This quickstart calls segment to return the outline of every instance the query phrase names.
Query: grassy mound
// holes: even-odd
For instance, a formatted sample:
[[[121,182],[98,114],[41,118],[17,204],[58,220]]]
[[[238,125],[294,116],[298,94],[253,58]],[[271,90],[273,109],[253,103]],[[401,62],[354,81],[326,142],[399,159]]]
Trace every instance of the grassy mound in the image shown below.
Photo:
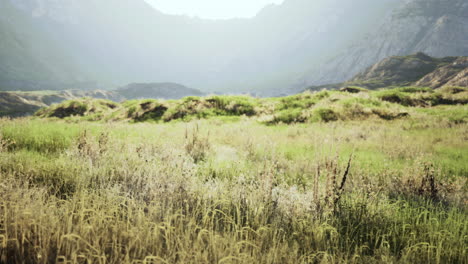
[[[91,120],[95,121],[99,120],[107,113],[111,112],[120,106],[116,103],[108,100],[85,98],[81,99],[71,100],[58,104],[53,105],[47,108],[43,108],[39,110],[34,114],[37,116],[44,117],[48,117],[65,118],[75,116],[85,117],[87,120]]]
[[[463,105],[468,103],[468,90],[456,87],[449,87],[439,90],[434,90],[426,88],[414,87],[404,87],[381,91],[376,93],[377,97],[384,101],[400,104],[404,106],[422,107],[442,105],[454,105],[461,104]]]
[[[415,109],[435,107],[441,105],[464,105],[468,103],[468,92],[465,88],[455,87],[450,87],[439,90],[421,87],[402,87],[377,91],[370,91],[357,87],[347,87],[339,91],[306,92],[296,95],[278,98],[256,98],[248,96],[223,96],[189,97],[179,100],[131,100],[118,104],[104,100],[84,99],[69,101],[37,111],[36,116],[44,118],[58,118],[77,121],[83,120],[94,121],[166,122],[177,121],[189,121],[193,119],[203,119],[229,117],[242,117],[254,119],[264,124],[329,122],[375,118],[390,120],[411,116]]]

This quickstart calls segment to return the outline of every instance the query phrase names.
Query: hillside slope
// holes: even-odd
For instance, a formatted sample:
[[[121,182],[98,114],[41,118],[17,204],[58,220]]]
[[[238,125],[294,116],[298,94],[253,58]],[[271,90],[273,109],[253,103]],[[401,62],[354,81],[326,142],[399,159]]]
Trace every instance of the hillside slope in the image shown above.
[[[52,91],[18,92],[19,91],[7,92],[0,92],[0,116],[7,116],[14,117],[30,115],[43,107],[45,107],[68,100],[76,100],[80,98],[88,98],[109,100],[115,102],[120,102],[125,100],[140,99],[180,99],[189,96],[201,96],[203,93],[195,89],[188,88],[182,85],[174,83],[141,83],[137,84],[130,84],[120,89],[112,91],[98,90],[74,90]]]
[[[464,0],[452,0],[448,1],[434,0],[408,0],[392,12],[388,17],[384,18],[380,26],[361,40],[355,43],[331,60],[308,72],[297,85],[310,84],[317,85],[342,82],[351,78],[368,67],[390,56],[402,56],[422,52],[434,57],[459,56],[468,56],[468,2]]]
[[[229,93],[250,93],[266,96],[296,93],[308,85],[342,82],[388,56],[412,54],[421,51],[436,57],[468,55],[468,3],[464,0],[443,1],[439,0],[286,0],[280,5],[268,6],[253,19],[209,20],[163,14],[142,0],[116,0],[110,5],[108,1],[86,0],[26,0],[22,1],[0,0],[0,33],[2,37],[0,52],[0,90],[65,89],[77,88],[96,89],[103,86],[118,87],[128,83],[153,83],[171,81],[186,84],[206,92]]]
[[[431,57],[423,53],[419,53],[409,56],[395,56],[387,58],[358,74],[348,82],[358,85],[370,88],[379,88],[391,86],[402,86],[411,85],[423,87],[439,88],[449,84],[452,86],[463,86],[464,77],[458,75],[468,68],[468,57],[453,57],[437,58]]]
[[[198,90],[186,87],[182,85],[174,83],[132,83],[115,91],[128,100],[133,99],[142,99],[146,98],[161,99],[179,99],[183,97],[190,96],[200,96],[204,94]]]
[[[41,108],[49,106],[56,103],[60,103],[67,100],[72,100],[85,97],[115,101],[120,101],[124,99],[119,93],[100,90],[89,91],[75,90],[66,90],[64,91],[49,91],[27,92],[0,92],[0,117],[3,116],[15,117],[31,115]]]
[[[78,64],[70,54],[70,50],[58,39],[54,38],[54,33],[49,31],[39,23],[36,18],[17,9],[8,1],[4,0],[0,0],[0,90],[30,90],[83,88],[83,86],[96,88],[91,83],[83,84],[93,78],[87,77],[85,68]]]
[[[441,67],[423,77],[413,85],[417,86],[424,86],[434,88],[445,86],[455,86],[468,87],[468,57],[460,57],[451,63],[447,65]]]
[[[420,87],[441,88],[447,86],[451,86],[468,87],[468,57],[453,57],[435,58],[420,52],[415,54],[406,56],[394,56],[386,58],[354,76],[354,77],[347,81],[342,83],[321,85],[319,86],[310,86],[308,90],[319,90],[325,88],[341,88],[347,86],[358,86],[370,89],[375,89],[389,87],[413,86]]]
[[[119,0],[114,2],[90,0],[65,0],[61,1],[47,0],[0,0],[1,5],[14,6],[16,12],[30,22],[23,26],[16,22],[9,24],[0,20],[8,29],[29,32],[37,32],[46,39],[24,39],[9,35],[8,39],[17,39],[19,45],[43,43],[44,50],[31,52],[35,54],[43,54],[47,57],[59,46],[58,57],[64,57],[60,62],[70,67],[58,67],[51,75],[40,68],[14,62],[5,63],[6,67],[13,67],[19,72],[39,72],[39,76],[10,72],[4,75],[6,80],[3,90],[20,89],[27,83],[41,83],[43,79],[52,80],[60,84],[64,82],[75,83],[75,79],[110,84],[117,87],[130,82],[163,82],[168,80],[188,84],[192,87],[212,92],[242,93],[259,91],[262,95],[272,95],[290,84],[293,79],[313,62],[322,61],[362,36],[373,27],[374,21],[391,9],[401,0],[316,0],[287,0],[281,5],[267,7],[254,18],[213,21],[187,17],[166,15],[154,9],[143,0]],[[53,60],[38,59],[23,59],[41,64],[61,65]],[[14,57],[25,52],[13,49],[11,45],[2,49]],[[8,17],[7,10],[1,7],[0,17]]]

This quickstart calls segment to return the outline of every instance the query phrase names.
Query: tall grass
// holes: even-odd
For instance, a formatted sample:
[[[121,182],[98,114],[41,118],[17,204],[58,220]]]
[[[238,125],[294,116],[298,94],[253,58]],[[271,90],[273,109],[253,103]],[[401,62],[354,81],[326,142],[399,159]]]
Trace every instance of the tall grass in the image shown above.
[[[464,155],[468,146],[465,138],[466,124],[452,124],[435,119],[382,121],[374,119],[361,122],[345,122],[268,126],[261,125],[251,120],[227,123],[211,120],[167,124],[125,123],[100,124],[84,122],[78,123],[24,119],[0,121],[0,152],[0,263],[327,263],[467,263],[468,223],[467,198],[468,155]],[[454,160],[454,153],[460,153]]]

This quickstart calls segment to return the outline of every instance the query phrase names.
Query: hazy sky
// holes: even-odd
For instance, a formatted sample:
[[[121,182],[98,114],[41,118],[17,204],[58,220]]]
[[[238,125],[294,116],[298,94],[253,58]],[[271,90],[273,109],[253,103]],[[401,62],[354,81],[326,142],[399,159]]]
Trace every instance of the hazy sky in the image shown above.
[[[219,19],[223,19],[241,17],[252,17],[265,6],[272,3],[279,4],[283,2],[283,0],[145,0],[154,6],[159,10],[165,13],[172,14],[183,14],[191,16],[197,16],[202,18]]]

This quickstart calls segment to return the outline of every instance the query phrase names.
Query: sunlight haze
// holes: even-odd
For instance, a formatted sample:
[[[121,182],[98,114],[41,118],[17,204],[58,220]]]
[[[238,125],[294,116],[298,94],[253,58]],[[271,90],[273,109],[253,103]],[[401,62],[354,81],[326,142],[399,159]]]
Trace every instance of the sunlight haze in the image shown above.
[[[468,264],[468,0],[0,0],[0,264],[135,264],[246,263],[271,264],[330,263]]]
[[[149,3],[162,12],[169,14],[186,15],[209,19],[248,18],[253,17],[264,7],[270,4],[281,4],[284,0],[145,0]]]

